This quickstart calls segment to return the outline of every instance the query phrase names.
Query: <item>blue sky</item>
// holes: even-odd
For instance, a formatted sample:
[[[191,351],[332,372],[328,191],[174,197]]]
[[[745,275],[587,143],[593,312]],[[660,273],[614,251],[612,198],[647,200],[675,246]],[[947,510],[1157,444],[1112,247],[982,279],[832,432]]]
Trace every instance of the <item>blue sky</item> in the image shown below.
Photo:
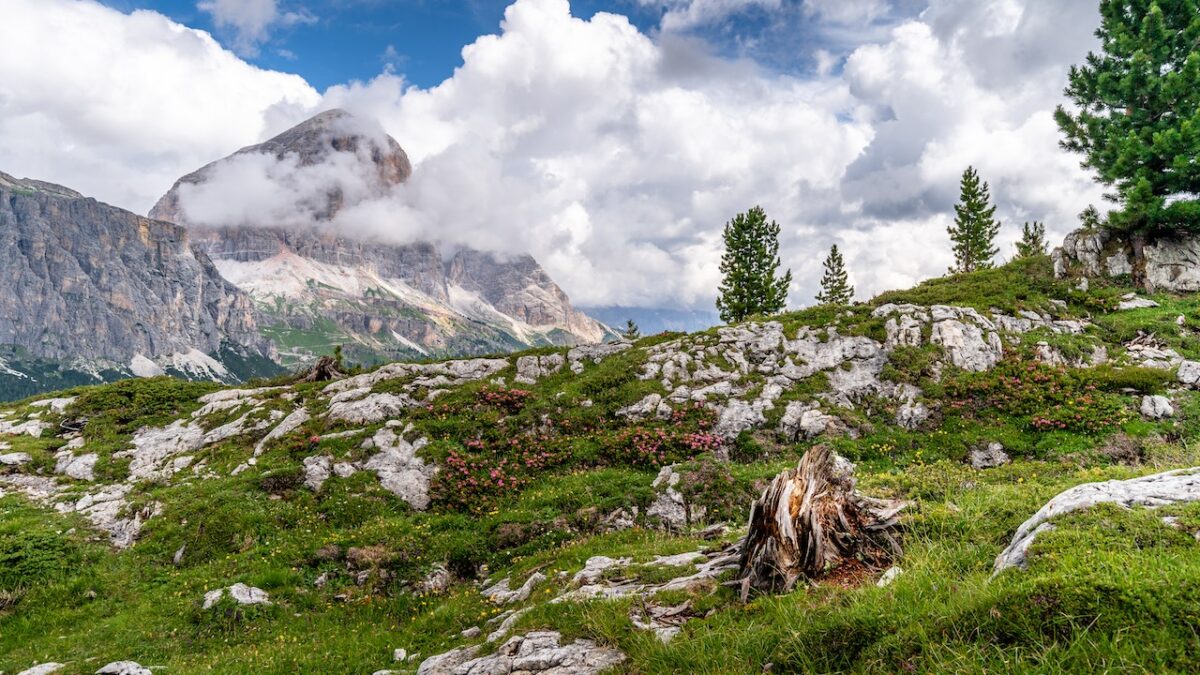
[[[215,25],[212,13],[199,8],[198,0],[103,0],[104,4],[120,10],[150,9],[185,25],[207,31],[251,63],[270,69],[298,73],[317,89],[354,80],[369,80],[388,66],[417,86],[430,87],[449,77],[462,62],[461,49],[481,35],[497,33],[509,0],[279,0],[278,11],[303,16],[303,21],[273,26],[267,39],[253,49],[238,49],[237,32],[233,27]],[[768,11],[750,0],[743,9],[715,22],[680,31],[703,41],[710,50],[723,56],[750,58],[765,67],[785,73],[802,73],[815,67],[814,52],[819,48],[842,54],[899,19],[914,15],[922,5],[918,0],[895,0],[872,27],[857,26],[855,31],[833,30],[802,10],[799,0],[780,0],[780,6]],[[642,33],[658,32],[667,7],[637,0],[571,0],[572,14],[586,19],[601,11],[625,15]]]
[[[301,5],[313,17],[315,22],[278,27],[255,55],[242,53],[245,59],[265,68],[298,73],[319,90],[351,80],[373,78],[389,64],[416,86],[438,85],[462,63],[462,48],[480,36],[497,32],[509,0],[310,0]],[[234,29],[216,27],[210,13],[198,10],[196,0],[107,0],[103,3],[125,12],[142,8],[164,14],[180,23],[209,32],[231,48],[234,44]],[[623,13],[642,30],[651,30],[662,14],[630,0],[575,0],[570,3],[576,15],[589,17],[599,11]],[[281,11],[300,10],[300,2],[282,2]]]
[[[461,64],[461,49],[479,36],[497,32],[509,0],[307,0],[302,3],[281,2],[280,11],[307,11],[316,21],[275,28],[269,40],[255,53],[241,55],[249,61],[265,68],[298,73],[319,89],[353,80],[366,80],[378,75],[389,62],[412,83],[425,87],[437,84],[452,74],[454,68]],[[196,0],[105,0],[105,4],[120,10],[149,9],[168,16],[182,24],[208,31],[231,48],[235,41],[233,29],[215,27],[212,14],[198,9]],[[641,27],[649,29],[661,13],[645,9],[628,0],[576,0],[571,5],[578,15],[589,16],[600,10],[623,13]]]

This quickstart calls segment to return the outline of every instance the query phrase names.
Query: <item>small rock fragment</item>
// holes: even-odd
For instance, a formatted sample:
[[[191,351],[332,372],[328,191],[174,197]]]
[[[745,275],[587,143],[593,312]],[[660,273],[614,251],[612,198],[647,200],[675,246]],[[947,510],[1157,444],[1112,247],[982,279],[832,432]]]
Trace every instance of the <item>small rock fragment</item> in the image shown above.
[[[974,468],[980,470],[997,467],[1009,463],[1011,460],[1005,451],[1003,445],[999,443],[993,442],[988,445],[986,449],[982,448],[973,449],[968,456],[968,463]]]
[[[64,664],[53,662],[49,662],[47,663],[39,664],[22,671],[17,675],[47,675],[59,671],[66,665]]]
[[[133,661],[116,661],[108,664],[96,671],[96,675],[153,675],[151,670]]]
[[[1167,397],[1160,395],[1148,395],[1143,397],[1140,408],[1141,414],[1148,419],[1159,420],[1174,417],[1175,411],[1171,402]]]
[[[217,589],[207,592],[204,597],[203,609],[208,609],[220,601],[226,593],[239,605],[272,604],[267,593],[261,589],[249,586],[243,583],[238,583],[223,589]]]
[[[881,588],[888,586],[894,582],[904,571],[898,566],[893,566],[884,573],[877,582],[876,585]]]

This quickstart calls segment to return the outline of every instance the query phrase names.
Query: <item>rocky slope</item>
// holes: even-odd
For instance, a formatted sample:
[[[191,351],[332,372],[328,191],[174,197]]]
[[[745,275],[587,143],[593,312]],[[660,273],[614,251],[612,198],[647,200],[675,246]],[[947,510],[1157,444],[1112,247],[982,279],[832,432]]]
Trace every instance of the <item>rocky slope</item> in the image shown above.
[[[269,349],[258,334],[251,299],[223,279],[203,251],[195,247],[183,227],[151,220],[85,197],[69,189],[39,181],[19,180],[0,172],[0,314],[0,389],[10,397],[71,384],[102,381],[132,374],[153,374],[170,371],[183,375],[236,381],[250,364],[266,367]]]
[[[16,671],[49,662],[72,674],[131,659],[181,672],[201,671],[457,673],[740,672],[946,671],[1079,670],[1088,663],[1182,673],[1195,669],[1194,606],[1200,514],[1192,436],[1200,432],[1200,351],[1196,296],[1142,295],[1099,278],[1082,292],[1075,279],[1054,280],[1050,258],[1038,258],[889,294],[850,308],[824,307],[700,333],[424,364],[397,363],[328,382],[282,380],[249,390],[152,378],[72,391],[0,410],[0,576],[0,668]],[[756,496],[818,443],[853,462],[838,461],[864,496],[903,505],[895,559],[845,562],[813,573],[782,598],[752,593],[743,605],[737,583],[747,514]]]
[[[188,226],[224,276],[253,297],[267,333],[278,343],[286,363],[303,362],[344,342],[352,358],[368,362],[505,351],[528,346],[598,342],[611,334],[599,323],[574,309],[567,296],[529,255],[506,259],[466,248],[444,261],[445,253],[437,243],[421,242],[400,245],[375,238],[355,238],[339,235],[336,218],[347,207],[384,196],[408,179],[412,167],[397,141],[340,109],[319,115],[262,144],[245,148],[180,179],[152,210],[150,216]],[[264,159],[306,175],[298,200],[308,220],[290,223],[296,209],[257,216],[250,222],[230,222],[204,212],[204,198],[239,200],[238,183],[224,178],[235,166]],[[216,196],[205,193],[216,184],[221,185]]]

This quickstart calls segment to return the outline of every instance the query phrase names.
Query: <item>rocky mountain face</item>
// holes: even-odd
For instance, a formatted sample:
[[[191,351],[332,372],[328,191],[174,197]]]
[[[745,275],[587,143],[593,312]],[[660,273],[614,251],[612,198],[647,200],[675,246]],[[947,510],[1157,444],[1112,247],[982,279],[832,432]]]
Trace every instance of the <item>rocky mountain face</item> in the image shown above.
[[[319,115],[262,144],[245,148],[180,179],[150,212],[151,217],[185,225],[225,277],[253,298],[265,333],[275,341],[286,364],[301,363],[343,344],[353,359],[370,362],[439,355],[462,355],[497,352],[537,345],[599,342],[612,334],[602,324],[575,310],[567,297],[531,256],[506,259],[465,248],[448,259],[438,243],[420,241],[402,244],[345,236],[338,231],[336,215],[360,200],[384,196],[408,179],[413,169],[397,141],[340,109]],[[238,223],[193,218],[195,193],[219,185],[226,189],[221,176],[236,164],[258,159],[316,171],[335,168],[358,178],[349,188],[336,181],[307,180],[300,201],[312,201],[311,221],[298,224],[273,215]]]
[[[209,257],[193,245],[185,228],[146,218],[90,199],[70,189],[34,180],[20,180],[0,172],[0,310],[0,393],[17,396],[56,386],[102,381],[132,374],[142,375],[172,372],[183,375],[234,381],[251,361],[265,368],[270,349],[259,335],[251,299],[221,277]]]

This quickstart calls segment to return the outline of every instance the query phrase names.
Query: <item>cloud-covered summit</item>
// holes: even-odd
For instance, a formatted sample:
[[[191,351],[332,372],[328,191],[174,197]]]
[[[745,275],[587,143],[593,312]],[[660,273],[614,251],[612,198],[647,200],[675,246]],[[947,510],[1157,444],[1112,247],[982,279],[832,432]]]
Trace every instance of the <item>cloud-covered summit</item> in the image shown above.
[[[574,16],[566,0],[515,0],[498,31],[463,47],[463,64],[440,85],[419,89],[391,72],[317,92],[297,77],[253,68],[201,33],[147,11],[125,15],[88,1],[12,0],[0,32],[0,168],[67,184],[130,208],[146,210],[178,174],[271,136],[321,110],[337,106],[375,120],[409,152],[415,170],[400,199],[345,212],[361,224],[386,221],[399,236],[436,234],[445,241],[533,254],[576,300],[585,304],[708,306],[717,283],[721,225],[736,213],[759,203],[783,226],[782,257],[796,272],[792,304],[810,303],[827,246],[839,242],[861,294],[899,286],[945,271],[950,255],[945,233],[961,170],[972,163],[991,184],[1003,218],[1006,250],[1025,219],[1045,220],[1053,238],[1072,228],[1074,215],[1101,194],[1074,158],[1060,151],[1051,112],[1060,100],[1067,69],[1094,45],[1095,0],[928,1],[916,17],[897,3],[762,2],[757,10],[782,18],[800,13],[839,35],[844,48],[828,50],[814,75],[785,75],[749,58],[724,57],[687,29],[642,32],[620,15]],[[701,17],[723,6],[714,0],[669,3],[668,13]],[[29,53],[48,53],[46,63],[34,63]]]

